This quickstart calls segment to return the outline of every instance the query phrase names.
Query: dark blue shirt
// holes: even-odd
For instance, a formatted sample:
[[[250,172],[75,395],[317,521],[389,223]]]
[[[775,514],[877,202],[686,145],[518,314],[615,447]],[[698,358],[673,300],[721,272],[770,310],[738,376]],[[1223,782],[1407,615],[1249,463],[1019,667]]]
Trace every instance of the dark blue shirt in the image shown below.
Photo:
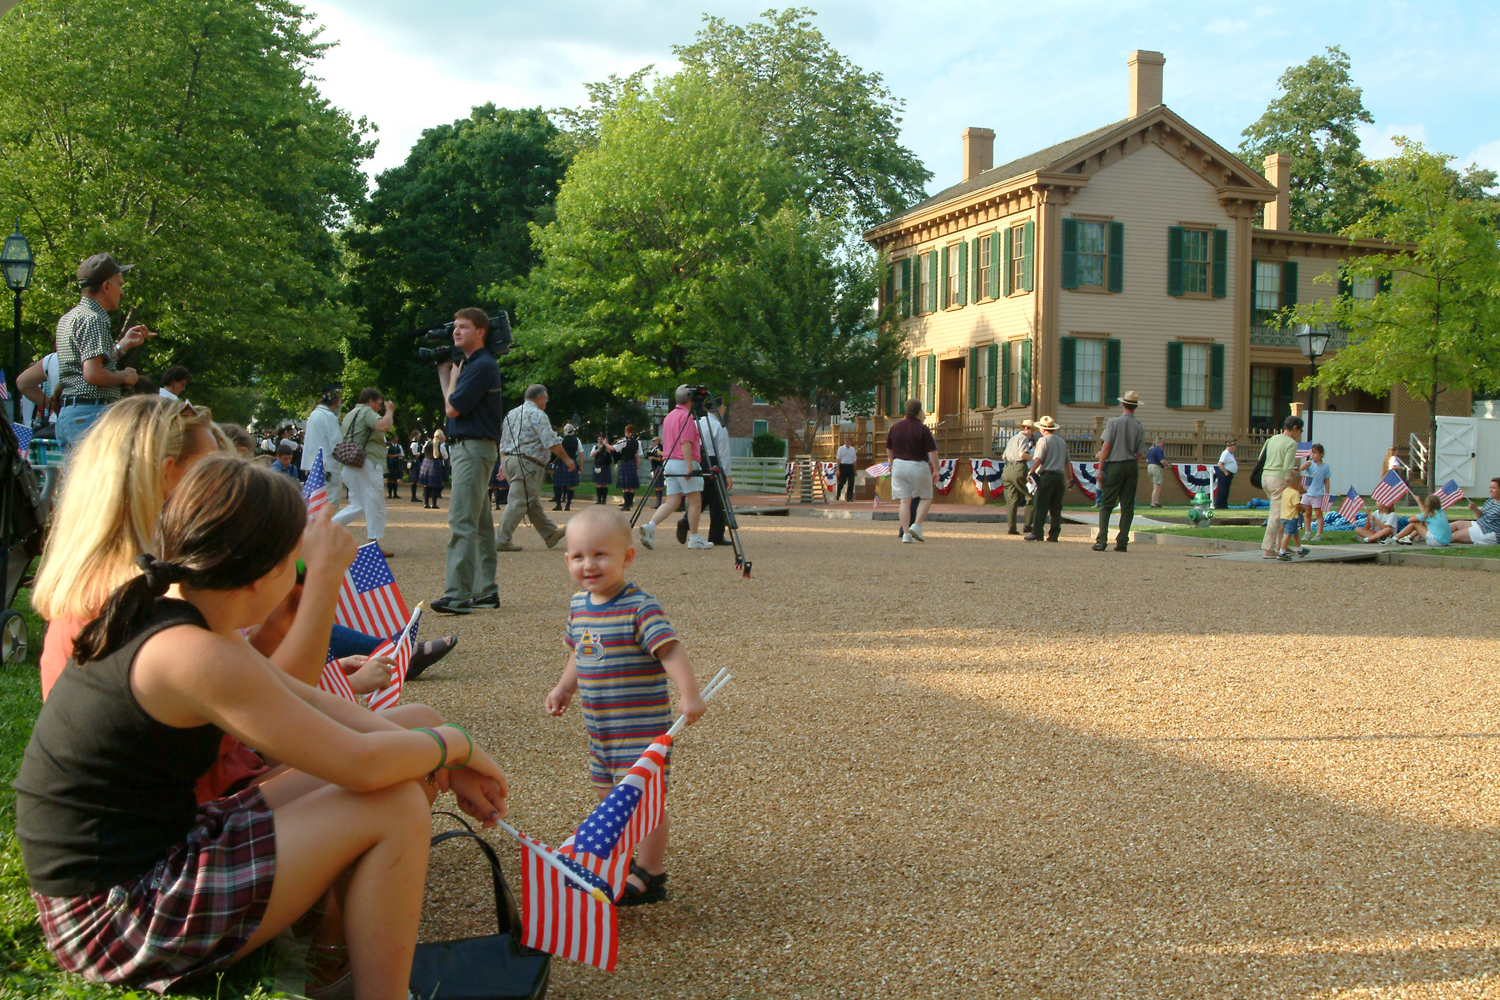
[[[460,417],[449,417],[446,423],[446,432],[450,440],[456,436],[499,440],[503,416],[501,393],[501,378],[497,363],[487,348],[480,348],[467,358],[460,369],[457,383],[449,397],[449,404],[460,413]]]
[[[1158,445],[1154,445],[1148,450],[1147,457],[1147,465],[1165,465],[1165,458],[1164,449]]]

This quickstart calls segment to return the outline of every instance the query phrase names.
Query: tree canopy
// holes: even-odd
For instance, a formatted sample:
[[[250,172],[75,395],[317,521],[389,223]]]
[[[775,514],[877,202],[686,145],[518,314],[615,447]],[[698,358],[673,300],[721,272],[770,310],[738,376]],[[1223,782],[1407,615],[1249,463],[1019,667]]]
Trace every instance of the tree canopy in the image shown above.
[[[1277,81],[1282,94],[1272,101],[1262,117],[1245,129],[1239,155],[1258,171],[1267,155],[1284,152],[1293,158],[1290,197],[1290,226],[1295,231],[1337,233],[1366,214],[1377,175],[1361,154],[1357,125],[1375,121],[1362,102],[1362,89],[1353,84],[1348,56],[1336,45],[1301,65],[1289,67]]]
[[[358,164],[370,154],[367,122],[356,122],[321,98],[307,70],[323,49],[301,8],[286,0],[140,0],[125,15],[117,6],[68,0],[31,0],[0,20],[0,71],[12,83],[0,91],[0,207],[16,211],[37,255],[38,270],[26,300],[29,347],[38,354],[50,349],[55,318],[78,301],[74,275],[79,260],[102,250],[136,266],[127,279],[124,311],[161,334],[135,366],[149,376],[178,361],[194,370],[193,398],[242,421],[261,396],[280,403],[305,394],[340,368],[339,340],[355,328],[355,319],[341,302],[344,275],[334,230],[366,190]]]

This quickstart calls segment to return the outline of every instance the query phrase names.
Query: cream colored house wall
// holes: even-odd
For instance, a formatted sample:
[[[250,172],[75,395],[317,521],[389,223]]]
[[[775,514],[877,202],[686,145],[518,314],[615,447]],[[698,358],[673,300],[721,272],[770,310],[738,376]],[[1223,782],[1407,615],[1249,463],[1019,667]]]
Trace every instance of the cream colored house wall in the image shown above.
[[[1340,260],[1318,257],[1299,257],[1294,255],[1286,258],[1298,264],[1297,299],[1299,305],[1334,298],[1338,292],[1337,272]],[[1319,276],[1334,271],[1333,277],[1325,281],[1316,280]]]
[[[1100,169],[1060,210],[1062,218],[1079,217],[1120,222],[1124,224],[1124,257],[1123,292],[1060,290],[1057,329],[1059,335],[1104,334],[1121,340],[1121,391],[1138,391],[1144,400],[1138,415],[1150,428],[1191,430],[1196,420],[1205,420],[1209,428],[1231,428],[1234,411],[1235,370],[1248,360],[1236,356],[1234,313],[1238,302],[1235,225],[1207,181],[1153,144]],[[1174,297],[1167,294],[1168,227],[1185,224],[1213,225],[1229,231],[1228,297],[1223,299]],[[1226,346],[1224,408],[1166,408],[1167,343],[1178,339],[1209,340]],[[1111,415],[1119,406],[1111,399],[1103,404],[1060,406],[1056,419],[1065,424],[1090,423],[1096,415]],[[1047,395],[1056,399],[1057,386]]]

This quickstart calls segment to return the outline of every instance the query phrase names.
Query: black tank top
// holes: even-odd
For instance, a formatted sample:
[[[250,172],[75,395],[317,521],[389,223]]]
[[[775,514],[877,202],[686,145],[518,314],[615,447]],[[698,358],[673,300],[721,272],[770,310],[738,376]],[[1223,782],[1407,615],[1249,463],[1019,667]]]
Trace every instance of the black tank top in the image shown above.
[[[105,890],[149,871],[176,844],[184,841],[197,816],[195,782],[214,764],[223,733],[216,727],[175,728],[154,720],[138,704],[130,688],[130,670],[141,644],[160,631],[183,623],[208,628],[200,612],[185,601],[159,599],[149,623],[116,652],[80,668],[70,660],[42,707],[15,781],[17,834],[31,888],[44,896],[73,896]]]

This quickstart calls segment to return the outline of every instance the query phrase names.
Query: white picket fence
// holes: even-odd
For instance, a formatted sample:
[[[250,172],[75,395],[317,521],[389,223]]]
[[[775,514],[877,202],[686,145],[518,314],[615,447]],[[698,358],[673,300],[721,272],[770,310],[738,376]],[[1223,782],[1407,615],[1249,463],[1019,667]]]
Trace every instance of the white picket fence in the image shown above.
[[[781,458],[744,458],[736,457],[731,460],[734,483],[732,494],[784,494],[786,489],[786,460]]]

